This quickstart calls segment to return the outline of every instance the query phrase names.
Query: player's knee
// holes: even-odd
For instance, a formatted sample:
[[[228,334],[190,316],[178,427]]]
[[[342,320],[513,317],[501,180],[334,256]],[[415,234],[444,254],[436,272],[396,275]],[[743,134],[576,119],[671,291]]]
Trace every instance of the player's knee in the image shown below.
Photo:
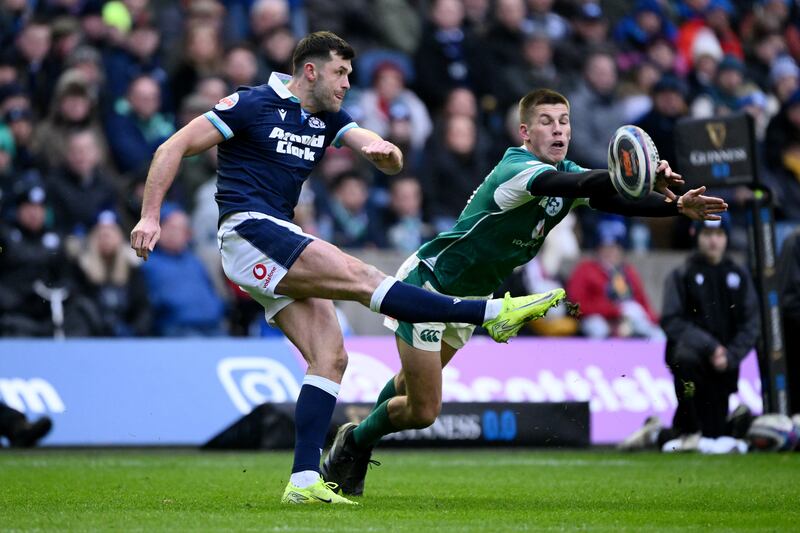
[[[348,363],[348,357],[343,345],[342,347],[332,350],[328,349],[323,353],[316,354],[313,358],[314,364],[312,365],[314,373],[332,378],[341,381]]]
[[[333,353],[328,357],[329,363],[330,371],[341,378],[343,376],[348,364],[348,356],[343,346],[338,349],[333,351]]]
[[[432,425],[438,417],[441,410],[441,402],[436,401],[411,406],[411,413],[410,422],[412,425],[412,429],[422,429]]]

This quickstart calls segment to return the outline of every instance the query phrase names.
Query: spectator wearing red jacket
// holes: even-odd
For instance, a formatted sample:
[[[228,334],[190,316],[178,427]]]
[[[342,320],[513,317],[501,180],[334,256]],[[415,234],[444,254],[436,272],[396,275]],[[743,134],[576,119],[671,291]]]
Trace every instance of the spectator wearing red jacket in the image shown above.
[[[626,263],[623,245],[626,233],[624,221],[613,219],[601,221],[598,226],[598,243],[595,257],[581,262],[577,265],[567,284],[567,293],[570,300],[579,304],[582,313],[581,326],[582,333],[590,338],[626,337],[663,338],[663,333],[658,326],[658,319],[649,304],[639,275],[633,265]]]

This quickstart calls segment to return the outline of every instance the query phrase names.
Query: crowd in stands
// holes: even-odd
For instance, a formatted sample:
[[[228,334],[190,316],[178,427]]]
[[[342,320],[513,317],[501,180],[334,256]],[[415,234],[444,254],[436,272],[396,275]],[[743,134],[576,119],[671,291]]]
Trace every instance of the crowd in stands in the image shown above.
[[[773,188],[780,239],[800,224],[800,7],[789,0],[561,0],[183,0],[0,0],[0,335],[94,335],[105,336],[248,335],[259,311],[221,276],[216,242],[215,149],[185,159],[163,210],[161,241],[148,262],[141,265],[129,248],[126,238],[138,217],[147,170],[154,151],[171,134],[242,85],[263,84],[271,71],[290,72],[293,47],[307,32],[325,29],[338,33],[356,47],[352,85],[344,106],[358,123],[377,132],[404,150],[405,172],[391,178],[362,165],[347,149],[330,149],[306,185],[295,214],[300,227],[341,247],[391,249],[409,253],[454,222],[470,195],[508,146],[520,145],[515,102],[534,87],[548,87],[566,94],[571,102],[573,136],[568,158],[587,168],[607,167],[606,142],[620,124],[637,123],[653,137],[663,157],[675,162],[674,131],[678,119],[748,112],[755,119],[760,177]],[[597,250],[603,265],[581,264],[580,292],[603,291],[610,279],[623,279],[609,315],[581,329],[587,335],[613,334],[618,317],[634,313],[646,336],[653,338],[656,315],[640,297],[640,283],[615,246],[641,251],[653,248],[689,248],[688,222],[623,220],[585,209],[565,220],[568,236],[524,271],[530,286],[565,285],[558,258],[576,259],[578,250]],[[712,191],[727,198],[732,210],[731,248],[742,250],[746,245],[745,207],[753,191],[741,187]],[[602,287],[586,287],[592,276]],[[615,226],[619,234],[597,229]]]

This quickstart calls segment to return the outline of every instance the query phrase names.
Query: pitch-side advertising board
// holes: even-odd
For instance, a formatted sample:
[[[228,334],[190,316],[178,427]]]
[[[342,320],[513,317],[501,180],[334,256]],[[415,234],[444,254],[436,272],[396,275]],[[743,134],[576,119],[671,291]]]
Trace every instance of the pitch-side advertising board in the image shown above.
[[[183,339],[179,340],[68,340],[64,341],[0,340],[0,400],[34,418],[46,414],[54,420],[54,428],[43,445],[199,445],[262,402],[292,402],[299,392],[306,366],[290,344],[281,340]],[[664,343],[628,340],[595,342],[579,339],[515,339],[507,345],[498,345],[487,339],[475,338],[443,370],[444,402],[542,402],[589,401],[591,416],[591,439],[593,443],[616,443],[639,426],[648,415],[656,414],[669,423],[676,404],[671,377],[663,362]],[[354,337],[345,340],[350,360],[339,398],[343,402],[371,402],[399,366],[394,337]],[[742,364],[738,395],[730,397],[732,406],[744,401],[755,412],[761,412],[761,392],[755,357],[752,353]]]

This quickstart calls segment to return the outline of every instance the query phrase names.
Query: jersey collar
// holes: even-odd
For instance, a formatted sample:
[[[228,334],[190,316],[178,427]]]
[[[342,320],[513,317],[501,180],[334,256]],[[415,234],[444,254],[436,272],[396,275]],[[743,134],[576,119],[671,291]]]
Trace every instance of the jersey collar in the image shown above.
[[[273,72],[268,80],[268,84],[275,92],[279,96],[283,99],[288,99],[299,104],[300,101],[286,86],[292,78],[290,75],[282,73]]]

